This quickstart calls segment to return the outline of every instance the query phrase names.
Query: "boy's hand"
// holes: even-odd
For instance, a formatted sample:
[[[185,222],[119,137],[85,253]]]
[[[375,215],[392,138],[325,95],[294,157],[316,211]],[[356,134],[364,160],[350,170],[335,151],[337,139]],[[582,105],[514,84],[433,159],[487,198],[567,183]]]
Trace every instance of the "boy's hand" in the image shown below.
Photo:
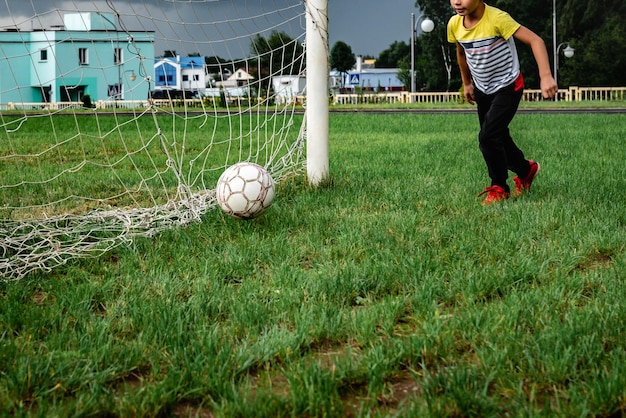
[[[473,84],[468,84],[470,85],[464,85],[464,86],[463,90],[465,99],[469,104],[473,105],[474,103],[474,88]]]
[[[514,35],[516,39],[527,45],[531,46],[535,60],[537,64],[541,80],[540,85],[542,95],[544,99],[551,99],[555,97],[558,91],[558,86],[551,73],[549,57],[547,51],[544,41],[536,34],[524,26],[520,26]]]
[[[546,77],[541,79],[540,85],[542,93],[543,99],[551,99],[555,97],[558,91],[558,86],[556,82],[552,76]]]

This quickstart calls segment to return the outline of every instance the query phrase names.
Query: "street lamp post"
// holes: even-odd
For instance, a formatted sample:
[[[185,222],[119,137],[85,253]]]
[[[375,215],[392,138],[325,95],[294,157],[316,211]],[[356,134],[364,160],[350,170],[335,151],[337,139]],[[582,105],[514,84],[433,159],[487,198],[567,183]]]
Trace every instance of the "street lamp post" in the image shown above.
[[[424,15],[420,15],[416,21],[415,17],[415,13],[411,13],[411,71],[410,75],[411,79],[411,93],[415,93],[416,89],[415,70],[415,44],[417,32],[416,26],[422,18],[421,26],[421,30],[426,33],[430,32],[434,29],[435,25],[431,19],[427,17],[424,18]]]
[[[554,79],[558,86],[559,53],[562,46],[565,46],[563,52],[566,58],[571,58],[574,54],[575,50],[566,42],[561,43],[557,45],[557,19],[556,4],[556,0],[553,0],[553,53],[554,67],[553,69]],[[558,92],[554,99],[558,101]]]
[[[122,76],[126,74],[126,73],[130,73],[128,77],[128,78],[131,82],[135,81],[137,77],[134,71],[135,70],[126,70],[122,72],[120,70],[118,66],[118,73],[119,71],[118,80],[118,89],[117,96],[116,94],[117,99],[123,99],[122,95],[123,93],[123,89]]]
[[[553,50],[554,68],[553,73],[556,81],[557,65],[557,25],[556,4],[556,0],[553,0]]]
[[[553,61],[554,59],[553,66],[554,66],[553,71],[555,81],[558,82],[557,76],[559,64],[559,53],[562,46],[567,45],[563,51],[566,58],[571,58],[574,54],[574,49],[566,42],[557,45],[557,19],[556,4],[556,0],[553,0]]]
[[[557,47],[555,55],[554,78],[556,83],[558,83],[558,75],[559,63],[559,55],[561,48],[561,47],[565,46],[564,50],[563,48],[563,53],[566,58],[570,58],[574,55],[575,51],[575,49],[570,46],[568,42],[564,42],[560,44]]]
[[[131,74],[128,77],[131,82],[135,81],[137,77],[134,71],[135,70],[128,70],[124,71],[124,74],[129,73]]]

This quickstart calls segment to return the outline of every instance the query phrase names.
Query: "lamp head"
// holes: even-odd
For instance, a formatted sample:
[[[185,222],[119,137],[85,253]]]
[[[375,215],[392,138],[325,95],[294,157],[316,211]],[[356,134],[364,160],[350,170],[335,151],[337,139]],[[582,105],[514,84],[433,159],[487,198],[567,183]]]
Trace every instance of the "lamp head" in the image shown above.
[[[421,26],[421,28],[423,32],[427,33],[432,32],[435,26],[435,24],[430,18],[426,18],[422,21]]]
[[[573,56],[574,56],[575,49],[568,45],[567,45],[565,49],[563,51],[564,55],[566,58],[570,58]]]

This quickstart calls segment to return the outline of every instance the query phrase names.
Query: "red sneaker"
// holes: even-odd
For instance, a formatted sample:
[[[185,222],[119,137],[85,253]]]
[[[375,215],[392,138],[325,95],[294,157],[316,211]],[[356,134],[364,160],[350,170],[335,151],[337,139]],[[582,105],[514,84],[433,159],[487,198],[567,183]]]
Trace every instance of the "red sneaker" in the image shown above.
[[[530,166],[530,172],[524,179],[520,179],[517,175],[513,179],[515,183],[514,194],[516,196],[520,196],[526,191],[530,190],[533,181],[538,174],[540,170],[540,164],[532,160],[529,160]]]
[[[494,185],[487,188],[477,196],[479,197],[485,194],[488,196],[483,200],[482,205],[490,205],[504,200],[509,198],[510,193],[506,191],[500,186]]]

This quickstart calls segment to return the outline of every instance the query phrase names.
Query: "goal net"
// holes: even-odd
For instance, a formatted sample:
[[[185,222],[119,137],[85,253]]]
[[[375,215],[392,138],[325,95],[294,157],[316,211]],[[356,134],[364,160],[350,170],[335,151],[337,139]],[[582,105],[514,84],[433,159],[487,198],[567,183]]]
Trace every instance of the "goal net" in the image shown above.
[[[251,161],[266,167],[277,183],[305,170],[305,42],[307,5],[298,0],[118,0],[72,1],[6,1],[0,5],[0,229],[0,280],[16,280],[34,271],[47,271],[74,258],[97,256],[133,239],[199,220],[206,212],[216,207],[215,188],[218,177],[229,166],[240,161]]]

